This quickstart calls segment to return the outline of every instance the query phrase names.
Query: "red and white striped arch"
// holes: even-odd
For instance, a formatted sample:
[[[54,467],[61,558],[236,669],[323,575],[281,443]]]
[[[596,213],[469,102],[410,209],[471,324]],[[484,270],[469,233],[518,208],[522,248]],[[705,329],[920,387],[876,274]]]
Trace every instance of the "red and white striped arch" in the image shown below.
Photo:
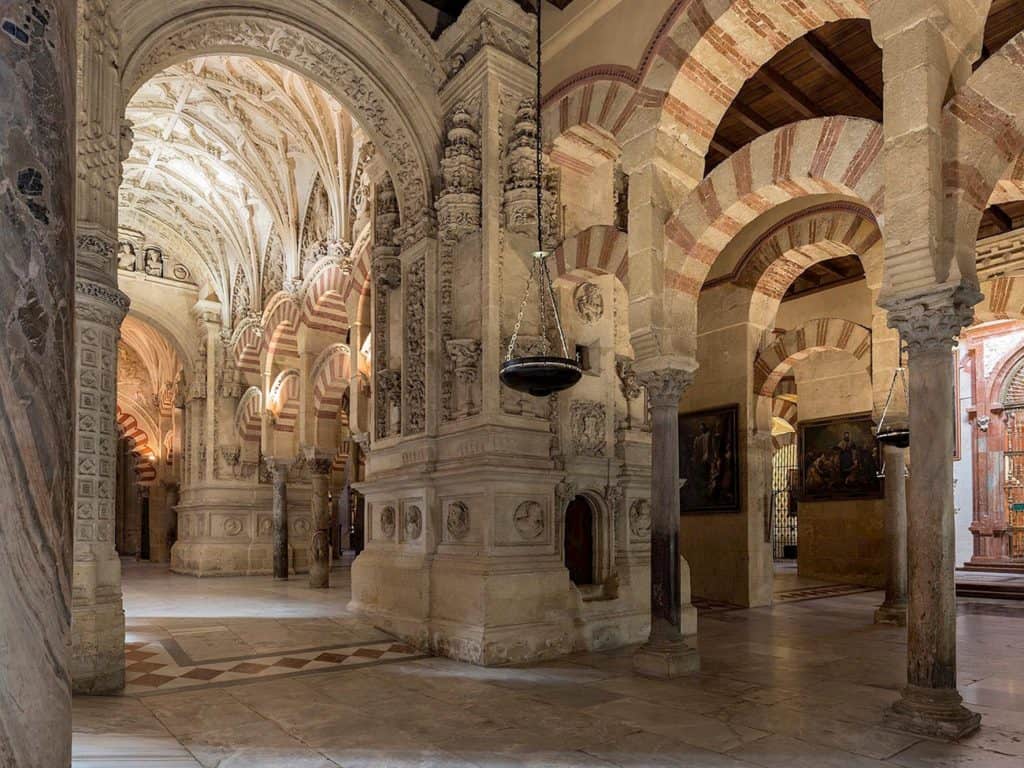
[[[246,444],[258,444],[261,436],[262,412],[262,393],[259,387],[253,386],[245,391],[239,401],[235,415],[235,426],[239,439]]]
[[[945,198],[947,227],[946,236],[953,248],[951,255],[957,260],[961,274],[969,278],[976,274],[976,239],[984,211],[998,191],[999,182],[1012,172],[1024,150],[1024,55],[1024,32],[1020,32],[980,66],[945,108],[943,117]],[[916,264],[906,263],[897,256],[888,263],[894,277],[893,291],[908,291],[931,287],[947,278],[951,264],[932,265],[927,259]],[[915,255],[908,251],[907,259]]]
[[[300,308],[293,294],[281,291],[272,298],[263,315],[262,327],[268,355],[268,366],[275,361],[279,362],[283,359],[294,359],[298,357],[298,332],[301,319]]]
[[[299,414],[300,381],[299,372],[295,369],[288,369],[280,373],[274,382],[269,393],[268,404],[276,420],[274,428],[276,432],[289,433],[294,432]]]
[[[116,422],[123,436],[130,441],[132,452],[136,459],[135,468],[138,482],[150,482],[156,478],[156,469],[154,461],[155,455],[149,443],[149,437],[145,430],[140,426],[136,418],[116,406]]]
[[[261,372],[260,365],[260,357],[262,350],[263,330],[256,318],[245,318],[238,326],[235,331],[233,345],[236,366],[240,372],[259,376]]]
[[[316,330],[339,333],[348,328],[348,317],[346,301],[348,293],[352,290],[352,275],[346,275],[334,262],[319,265],[315,270],[306,288],[302,314],[305,325]]]
[[[592,275],[601,274],[614,274],[628,289],[628,236],[612,226],[598,225],[589,228],[563,241],[552,254],[553,277],[563,277],[573,272]]]
[[[638,98],[648,104],[659,104],[653,111],[660,129],[693,150],[699,157],[705,156],[722,118],[744,85],[761,67],[792,42],[827,23],[847,19],[867,19],[870,0],[738,0],[731,2],[716,0],[677,0],[670,11],[639,84]],[[632,118],[638,130],[651,123],[646,109],[636,109]]]
[[[319,356],[313,367],[313,401],[314,411],[318,419],[322,418],[335,419],[340,408],[344,392],[348,388],[351,371],[351,354],[348,345],[339,343],[327,347]]]
[[[645,325],[651,328],[653,338],[634,337],[634,347],[641,358],[652,354],[651,350],[688,355],[695,354],[697,299],[712,265],[730,242],[747,225],[772,208],[798,198],[830,193],[865,204],[880,222],[884,186],[879,158],[883,139],[881,126],[870,120],[845,117],[830,117],[794,123],[761,136],[722,163],[690,193],[666,224],[664,258],[653,262],[638,271],[649,276],[643,286],[632,279],[630,289],[632,299],[647,299],[654,314]],[[657,338],[671,328],[672,337]]]
[[[773,396],[780,381],[795,362],[807,358],[812,352],[835,350],[849,353],[865,369],[870,371],[872,334],[869,328],[845,319],[833,317],[825,317],[808,321],[799,327],[777,336],[761,347],[756,354],[753,366],[754,394],[768,399]]]

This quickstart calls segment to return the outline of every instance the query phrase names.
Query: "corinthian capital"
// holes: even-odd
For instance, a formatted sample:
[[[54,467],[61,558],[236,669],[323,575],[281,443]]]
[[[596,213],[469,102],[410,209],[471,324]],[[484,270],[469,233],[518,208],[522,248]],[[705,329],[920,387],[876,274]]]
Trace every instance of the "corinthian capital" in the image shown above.
[[[947,351],[952,349],[955,337],[973,320],[973,307],[983,296],[974,285],[961,284],[953,287],[943,287],[923,295],[895,297],[881,300],[878,304],[888,310],[888,326],[899,331],[901,337],[908,347],[910,354],[933,351]]]
[[[683,393],[692,383],[695,375],[695,371],[678,368],[660,368],[639,373],[640,381],[647,387],[649,402],[652,407],[677,407]]]

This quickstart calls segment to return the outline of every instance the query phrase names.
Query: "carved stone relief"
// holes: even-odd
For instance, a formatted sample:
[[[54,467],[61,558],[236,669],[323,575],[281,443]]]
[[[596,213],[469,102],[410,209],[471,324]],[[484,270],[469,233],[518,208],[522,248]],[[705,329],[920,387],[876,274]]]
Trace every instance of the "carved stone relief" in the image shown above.
[[[516,530],[524,540],[535,540],[543,534],[545,529],[545,517],[542,505],[535,501],[525,501],[518,505],[513,514],[513,523]]]
[[[406,277],[405,300],[405,374],[403,378],[405,406],[403,410],[405,417],[404,434],[417,434],[424,431],[426,423],[426,323],[425,258],[421,256],[410,264]]]
[[[604,457],[606,453],[605,407],[603,403],[585,400],[572,401],[570,410],[571,418],[571,427],[574,453],[579,456]]]
[[[456,385],[454,395],[454,417],[459,418],[474,415],[479,412],[480,389],[479,378],[479,368],[481,349],[481,342],[476,339],[451,339],[446,342],[446,350],[453,363]]]
[[[422,521],[423,523],[422,512],[418,506],[413,505],[406,508],[405,512],[404,529],[404,534],[406,539],[412,541],[418,540],[422,532]]]
[[[601,319],[604,313],[604,300],[600,289],[595,283],[585,282],[577,286],[573,293],[573,302],[577,313],[586,323],[591,324]]]
[[[460,501],[450,503],[446,516],[446,528],[449,538],[453,540],[461,540],[467,535],[470,529],[470,522],[469,509],[467,505]]]
[[[396,513],[395,508],[391,506],[387,506],[382,510],[380,520],[382,537],[389,539],[393,539],[396,531]]]
[[[639,539],[649,539],[651,530],[651,514],[649,501],[646,499],[636,499],[630,507],[629,514],[629,522],[630,530],[633,536]]]

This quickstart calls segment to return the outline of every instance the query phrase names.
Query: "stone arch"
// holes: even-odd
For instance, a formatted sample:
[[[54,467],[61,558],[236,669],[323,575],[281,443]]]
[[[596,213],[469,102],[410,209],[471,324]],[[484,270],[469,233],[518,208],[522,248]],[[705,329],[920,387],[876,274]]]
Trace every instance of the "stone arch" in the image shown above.
[[[593,543],[594,585],[599,586],[607,582],[615,570],[614,535],[614,517],[602,492],[597,489],[585,488],[577,491],[572,497],[564,499],[564,506],[556,510],[557,516],[557,546],[563,554],[566,534],[565,519],[569,504],[577,498],[583,498],[591,508],[593,515]]]
[[[1024,148],[1024,33],[1020,32],[979,67],[944,109],[942,129],[943,133],[946,227],[943,236],[947,249],[936,264],[904,264],[912,254],[890,258],[886,268],[895,276],[890,290],[901,292],[922,288],[933,288],[935,284],[963,279],[976,282],[976,242],[982,216],[1000,181],[1015,164]]]
[[[283,371],[276,378],[268,393],[268,407],[275,416],[274,431],[280,433],[295,433],[299,412],[300,400],[300,377],[297,369],[291,368]]]
[[[333,332],[341,331],[348,327],[347,297],[352,289],[351,273],[341,269],[333,260],[316,264],[308,280],[303,303],[302,322],[311,329]]]
[[[232,346],[236,366],[241,373],[257,375],[261,374],[260,363],[260,357],[263,346],[263,330],[258,319],[253,315],[242,320],[235,328],[232,339]]]
[[[628,289],[628,235],[609,225],[598,225],[587,229],[563,241],[552,254],[552,278],[562,277],[575,271],[585,274],[614,274]]]
[[[441,119],[440,105],[435,95],[444,77],[436,49],[406,8],[391,0],[341,0],[334,14],[320,11],[260,2],[196,8],[182,14],[172,3],[143,0],[126,19],[123,34],[125,45],[123,85],[125,103],[148,78],[174,64],[208,53],[249,55],[273,61],[319,84],[354,115],[382,154],[392,176],[403,221],[417,223],[430,220],[432,190],[430,179],[436,176]]]
[[[580,73],[547,95],[542,108],[542,132],[545,145],[550,147],[559,136],[574,133],[580,128],[596,130],[615,138],[640,104],[640,98],[633,78],[630,74],[618,73],[601,68]]]
[[[675,3],[663,23],[664,32],[654,47],[653,55],[639,83],[639,92],[646,108],[636,110],[626,133],[637,133],[653,123],[657,124],[659,131],[688,147],[699,157],[704,157],[720,121],[746,81],[776,54],[794,41],[827,23],[840,20],[869,18],[867,4],[862,0],[802,0],[798,2],[780,2],[776,0],[750,0],[724,3],[717,0],[682,0]]]
[[[149,441],[148,433],[141,426],[135,416],[123,411],[119,405],[116,408],[116,423],[121,433],[130,443],[131,449],[135,459],[135,469],[138,482],[143,483],[151,482],[156,478],[155,455]]]
[[[691,192],[665,226],[664,263],[637,268],[649,281],[642,285],[634,278],[631,283],[631,326],[638,359],[665,354],[695,356],[697,299],[712,265],[724,249],[745,226],[776,205],[802,197],[828,195],[865,204],[880,223],[884,187],[879,156],[883,141],[881,126],[870,120],[847,117],[829,117],[793,123],[764,135],[732,155]]]
[[[761,420],[773,411],[772,400],[779,382],[795,362],[806,358],[814,352],[837,351],[849,353],[869,375],[872,365],[872,333],[870,329],[847,319],[832,317],[811,319],[798,327],[766,340],[756,354],[753,364],[753,393],[757,399],[755,424],[760,428],[764,426]]]
[[[774,451],[782,447],[794,443],[796,438],[796,430],[798,419],[798,404],[794,394],[792,399],[785,397],[780,397],[776,395],[772,399],[772,411],[773,431],[772,439]],[[785,424],[788,428],[787,432],[776,435],[774,427],[776,423]]]
[[[337,343],[324,349],[318,357],[312,369],[313,389],[313,407],[316,423],[314,435],[317,446],[332,450],[338,447],[334,443],[334,432],[338,417],[343,408],[343,397],[349,386],[351,373],[351,352],[347,344]]]
[[[263,409],[262,405],[263,397],[259,387],[252,386],[245,391],[239,401],[235,415],[235,425],[237,434],[244,447],[251,445],[258,447],[261,434],[261,418]]]
[[[298,354],[298,332],[301,319],[300,308],[293,294],[279,291],[270,301],[263,315],[262,326],[263,336],[266,340],[267,360],[268,367],[274,361],[283,358],[296,358]]]

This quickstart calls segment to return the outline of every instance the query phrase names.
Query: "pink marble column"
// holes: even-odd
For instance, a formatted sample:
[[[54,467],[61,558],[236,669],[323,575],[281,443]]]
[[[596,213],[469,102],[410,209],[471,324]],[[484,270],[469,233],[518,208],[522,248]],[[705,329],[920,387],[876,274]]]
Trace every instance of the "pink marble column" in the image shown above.
[[[898,329],[908,348],[910,427],[914,465],[907,485],[908,537],[907,685],[886,718],[890,725],[926,735],[958,739],[978,729],[981,716],[966,709],[957,690],[956,651],[956,604],[954,578],[955,559],[953,487],[954,410],[953,405],[954,362],[951,352],[956,334],[973,318],[972,306],[981,296],[968,286],[939,290],[930,295],[888,302],[889,325]]]
[[[75,37],[76,3],[66,0],[30,4],[0,0],[0,94],[0,197],[3,209],[0,225],[0,316],[4,317],[0,343],[0,766],[69,766],[71,733],[71,685],[69,661],[73,520],[73,373],[74,233]]]
[[[679,550],[680,512],[678,423],[679,402],[683,392],[693,381],[693,372],[672,368],[640,372],[640,378],[647,387],[652,426],[651,553],[651,630],[648,642],[634,654],[634,670],[639,674],[652,677],[672,678],[699,669],[698,652],[684,640],[681,631],[681,582]]]

